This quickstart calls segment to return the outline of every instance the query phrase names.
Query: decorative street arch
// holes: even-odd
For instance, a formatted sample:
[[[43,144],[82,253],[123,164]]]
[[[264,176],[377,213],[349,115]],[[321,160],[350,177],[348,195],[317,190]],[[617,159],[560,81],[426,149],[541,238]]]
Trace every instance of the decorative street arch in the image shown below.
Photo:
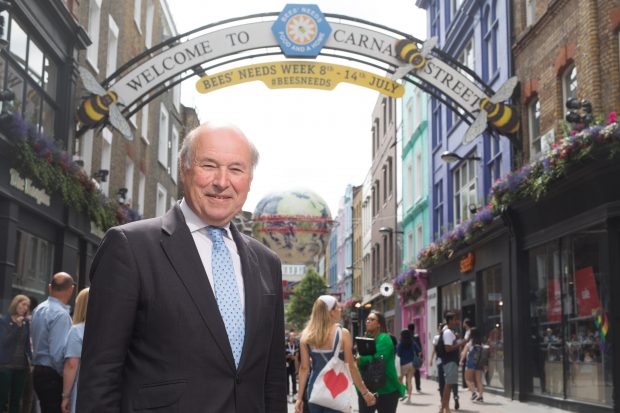
[[[373,89],[392,97],[402,97],[402,86],[394,81],[401,79],[413,84],[436,98],[472,127],[466,134],[466,144],[489,128],[512,139],[519,129],[518,116],[510,106],[501,102],[508,99],[517,83],[516,78],[510,79],[500,89],[497,94],[472,71],[450,56],[434,47],[434,38],[425,43],[415,37],[375,23],[342,15],[324,13],[315,5],[288,4],[281,12],[251,15],[210,24],[174,37],[144,52],[128,62],[102,83],[107,95],[117,98],[115,102],[123,106],[122,114],[129,118],[150,101],[184,80],[198,75],[197,89],[202,93],[253,80],[263,81],[269,88],[298,87],[332,90],[342,81]],[[392,74],[391,78],[368,71],[327,62],[308,60],[325,57],[357,62],[384,73]],[[235,67],[238,62],[261,59],[270,56],[305,58],[305,60],[283,60]],[[219,72],[213,70],[225,65],[226,70]]]

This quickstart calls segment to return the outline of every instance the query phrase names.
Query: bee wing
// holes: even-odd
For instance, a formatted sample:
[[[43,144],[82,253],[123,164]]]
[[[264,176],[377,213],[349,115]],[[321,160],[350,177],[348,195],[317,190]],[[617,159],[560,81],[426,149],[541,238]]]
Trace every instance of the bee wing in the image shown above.
[[[123,116],[118,107],[114,102],[109,107],[109,118],[110,122],[125,138],[129,140],[133,140],[133,134],[130,126],[125,117]]]
[[[491,103],[496,103],[504,101],[508,99],[512,96],[514,89],[518,82],[518,76],[513,76],[506,81],[499,89],[490,99]]]
[[[429,39],[428,39],[424,42],[422,54],[422,56],[426,57],[431,51],[434,47],[435,48],[438,42],[438,38],[437,37],[433,37]]]
[[[399,66],[396,70],[390,77],[391,79],[395,81],[400,79],[407,75],[412,69],[413,71],[413,65],[409,64]]]
[[[485,111],[481,110],[475,120],[473,124],[471,124],[469,128],[464,135],[462,143],[465,145],[469,144],[471,142],[486,130],[487,126],[487,119]]]
[[[84,86],[89,92],[99,95],[105,95],[106,91],[92,74],[92,73],[85,68],[81,66],[78,68],[80,75],[81,79]]]

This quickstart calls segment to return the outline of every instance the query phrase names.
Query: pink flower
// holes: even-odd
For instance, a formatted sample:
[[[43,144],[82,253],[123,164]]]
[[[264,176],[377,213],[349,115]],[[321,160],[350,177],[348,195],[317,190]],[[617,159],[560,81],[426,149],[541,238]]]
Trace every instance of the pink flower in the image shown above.
[[[607,124],[616,123],[617,121],[617,117],[616,112],[611,112],[608,119]]]

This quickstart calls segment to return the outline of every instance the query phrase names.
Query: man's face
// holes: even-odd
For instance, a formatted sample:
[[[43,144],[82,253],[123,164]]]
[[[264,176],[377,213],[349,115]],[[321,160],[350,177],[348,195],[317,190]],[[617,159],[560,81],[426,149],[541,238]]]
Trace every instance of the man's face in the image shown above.
[[[204,128],[195,138],[193,144],[193,153],[194,159],[190,160],[191,166],[189,170],[184,170],[182,176],[185,192],[185,200],[196,214],[207,224],[220,227],[226,225],[241,209],[247,197],[252,179],[252,157],[250,147],[245,137],[235,130],[224,128],[210,129]]]

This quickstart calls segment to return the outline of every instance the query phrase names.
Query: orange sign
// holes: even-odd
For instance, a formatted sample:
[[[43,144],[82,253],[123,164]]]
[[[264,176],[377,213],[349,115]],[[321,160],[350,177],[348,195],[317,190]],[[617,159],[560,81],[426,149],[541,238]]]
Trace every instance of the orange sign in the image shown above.
[[[475,264],[475,254],[472,252],[470,252],[464,256],[460,261],[460,272],[463,273],[471,272],[474,268]]]

